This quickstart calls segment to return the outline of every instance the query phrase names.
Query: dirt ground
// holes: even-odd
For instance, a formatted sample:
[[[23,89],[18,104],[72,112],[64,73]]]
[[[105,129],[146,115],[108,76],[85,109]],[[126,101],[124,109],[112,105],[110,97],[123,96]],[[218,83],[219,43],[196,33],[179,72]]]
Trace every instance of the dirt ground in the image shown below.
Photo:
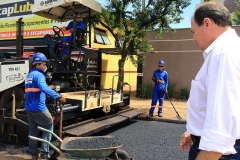
[[[176,110],[182,119],[181,119],[182,121],[186,121],[186,117],[187,101],[175,100],[171,100],[173,107],[168,99],[165,99],[163,106],[163,117],[158,117],[157,112],[158,112],[158,108],[156,107],[154,112],[154,116],[153,118],[163,119],[170,120],[179,120],[177,117],[177,114],[174,109],[173,106],[175,107]],[[151,103],[151,99],[144,99],[138,98],[132,94],[130,102],[130,106],[135,109],[142,111],[143,113],[143,114],[139,116],[142,117],[142,118],[147,116],[150,108]]]

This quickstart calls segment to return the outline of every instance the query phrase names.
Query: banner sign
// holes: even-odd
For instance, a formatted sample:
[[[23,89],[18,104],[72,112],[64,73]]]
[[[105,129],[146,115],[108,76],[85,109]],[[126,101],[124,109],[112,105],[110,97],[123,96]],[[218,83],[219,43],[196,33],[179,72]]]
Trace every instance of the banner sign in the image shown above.
[[[65,26],[67,26],[68,22],[58,22],[54,20],[49,19],[32,14],[32,5],[34,4],[34,0],[1,0],[0,3],[0,40],[15,39],[16,39],[16,33],[17,29],[16,22],[19,18],[23,17],[24,27],[23,26],[24,34],[24,39],[35,38],[42,38],[44,35],[49,34],[53,34],[52,26],[56,26],[60,27]],[[43,2],[46,1],[50,1],[48,0],[43,0]]]

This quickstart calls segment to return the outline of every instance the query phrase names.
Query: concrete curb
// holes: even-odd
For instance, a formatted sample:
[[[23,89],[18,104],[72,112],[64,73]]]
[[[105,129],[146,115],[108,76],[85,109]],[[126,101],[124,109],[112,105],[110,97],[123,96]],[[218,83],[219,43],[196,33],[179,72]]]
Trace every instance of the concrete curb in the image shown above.
[[[139,120],[152,121],[156,121],[170,123],[182,124],[186,124],[186,121],[184,120],[175,120],[171,119],[157,118],[151,117],[153,118],[142,117],[138,117]]]

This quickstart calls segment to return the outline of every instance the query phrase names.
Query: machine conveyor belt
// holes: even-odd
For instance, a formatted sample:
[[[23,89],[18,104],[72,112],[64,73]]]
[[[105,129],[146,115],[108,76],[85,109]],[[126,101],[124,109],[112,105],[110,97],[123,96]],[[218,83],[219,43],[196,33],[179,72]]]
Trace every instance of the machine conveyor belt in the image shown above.
[[[68,127],[63,128],[63,134],[66,136],[88,136],[92,134],[102,130],[106,128],[125,121],[129,120],[138,116],[141,114],[142,114],[142,112],[137,110],[131,109],[126,109],[128,110],[121,111],[113,116],[109,116],[103,119],[104,118],[98,119],[93,119],[85,123],[76,124],[76,126]]]

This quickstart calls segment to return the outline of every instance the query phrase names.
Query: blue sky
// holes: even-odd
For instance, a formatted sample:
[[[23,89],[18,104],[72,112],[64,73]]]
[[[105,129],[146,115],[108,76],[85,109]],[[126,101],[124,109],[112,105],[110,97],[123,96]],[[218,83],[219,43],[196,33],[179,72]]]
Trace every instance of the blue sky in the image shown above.
[[[180,23],[176,24],[171,24],[171,27],[174,28],[190,28],[191,24],[191,18],[195,10],[196,6],[196,5],[200,3],[200,0],[193,0],[191,1],[191,5],[190,5],[186,8],[184,9],[184,13],[182,15],[183,19],[184,18]],[[107,0],[95,0],[98,2],[103,6],[106,4]]]
[[[186,8],[184,10],[184,14],[183,12],[182,16],[184,19],[178,24],[172,24],[171,27],[176,28],[190,28],[191,26],[191,19],[194,12],[196,8],[196,5],[199,4],[200,4],[200,0],[193,0],[191,1],[191,5],[190,5]]]

